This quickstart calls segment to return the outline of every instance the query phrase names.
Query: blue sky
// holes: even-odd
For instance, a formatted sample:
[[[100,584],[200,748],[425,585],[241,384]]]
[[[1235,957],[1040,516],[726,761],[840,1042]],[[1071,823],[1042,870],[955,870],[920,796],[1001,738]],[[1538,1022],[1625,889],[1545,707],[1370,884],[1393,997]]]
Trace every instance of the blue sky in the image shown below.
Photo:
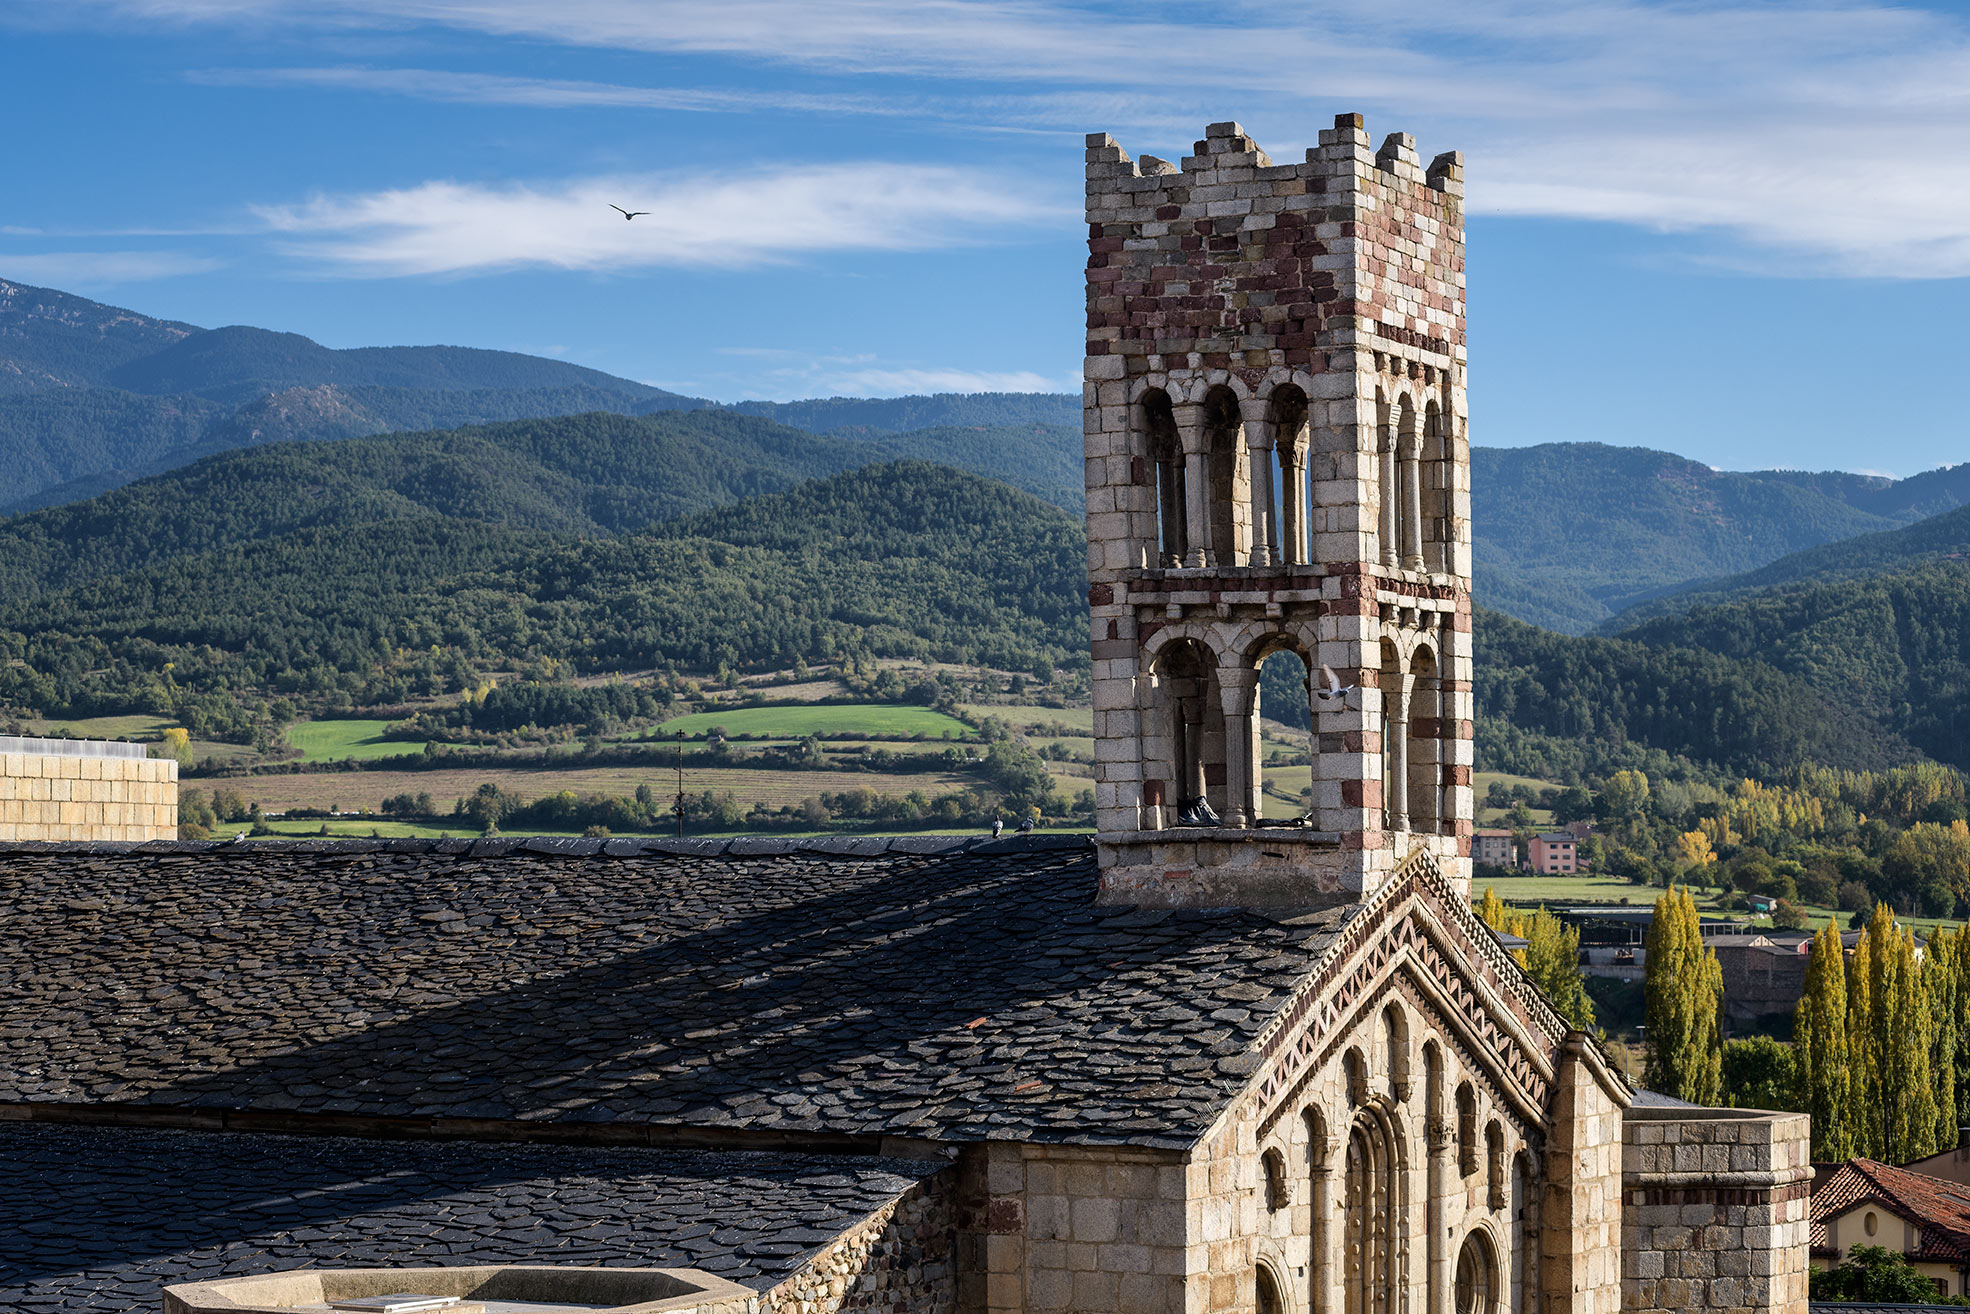
[[[1970,457],[1955,390],[1970,349],[1970,22],[1960,7],[1513,2],[1148,5],[1021,0],[671,3],[629,0],[0,0],[9,186],[0,196],[0,274],[208,326],[242,322],[304,333],[332,346],[440,342],[548,353],[676,390],[723,400],[1079,386],[1082,134],[1106,129],[1135,154],[1182,155],[1206,122],[1235,117],[1277,158],[1291,158],[1339,111],[1364,112],[1371,134],[1412,131],[1424,156],[1461,148],[1468,158],[1473,439],[1490,445],[1581,439],[1665,448],[1726,468],[1844,468],[1905,474]],[[606,202],[656,212],[626,225]]]

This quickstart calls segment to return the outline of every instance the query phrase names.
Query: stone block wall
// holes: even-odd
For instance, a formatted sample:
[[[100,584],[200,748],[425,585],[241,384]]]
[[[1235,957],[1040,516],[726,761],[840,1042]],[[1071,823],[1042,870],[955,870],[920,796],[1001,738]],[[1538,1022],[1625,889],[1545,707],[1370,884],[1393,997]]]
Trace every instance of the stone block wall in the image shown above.
[[[146,758],[142,746],[105,742],[0,738],[0,841],[91,842],[140,842],[178,838],[178,769],[176,761]]]
[[[954,1167],[927,1179],[840,1236],[799,1271],[768,1291],[749,1314],[888,1314],[893,1311],[951,1314],[957,1307],[955,1200],[957,1171]]]
[[[1802,1314],[1806,1311],[1811,1182],[1809,1120],[1805,1115],[1744,1110],[1639,1107],[1628,1109],[1623,1126],[1622,1288],[1624,1311],[1731,1311],[1746,1314]]]
[[[1134,1314],[1179,1314],[1206,1306],[1186,1300],[1186,1282],[1198,1280],[1189,1268],[1190,1214],[1203,1206],[1190,1198],[1192,1168],[1178,1153],[1120,1147],[991,1143],[968,1148],[961,1163],[959,1219],[960,1269],[959,1309],[966,1314],[1053,1314],[1127,1310]]]

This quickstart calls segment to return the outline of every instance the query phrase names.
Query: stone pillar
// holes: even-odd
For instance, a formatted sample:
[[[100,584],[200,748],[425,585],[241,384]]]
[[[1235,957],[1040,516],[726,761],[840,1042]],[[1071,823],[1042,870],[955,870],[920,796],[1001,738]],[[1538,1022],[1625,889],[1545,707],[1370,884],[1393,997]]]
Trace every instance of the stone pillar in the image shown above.
[[[1379,535],[1381,547],[1380,556],[1383,565],[1393,567],[1398,564],[1397,521],[1397,509],[1399,496],[1397,459],[1392,439],[1386,439],[1381,454],[1379,483],[1380,501]]]
[[[1182,564],[1190,568],[1202,568],[1215,561],[1219,545],[1211,543],[1209,508],[1210,479],[1204,407],[1198,403],[1173,406],[1173,413],[1180,437],[1185,468],[1184,488],[1187,553]]]
[[[1420,570],[1424,568],[1422,540],[1421,466],[1416,445],[1412,440],[1402,455],[1402,564],[1405,569]]]
[[[1281,552],[1281,560],[1288,564],[1306,564],[1308,559],[1306,525],[1307,497],[1305,447],[1297,443],[1281,449],[1281,467],[1283,474]]]
[[[1550,1134],[1546,1146],[1545,1182],[1541,1209],[1542,1247],[1541,1308],[1549,1314],[1615,1314],[1622,1309],[1621,1266],[1623,1095],[1617,1078],[1605,1068],[1597,1048],[1585,1033],[1575,1031],[1560,1045],[1550,1097]]]
[[[1248,667],[1220,668],[1218,674],[1225,721],[1226,809],[1222,820],[1227,827],[1246,828],[1256,819],[1253,761],[1254,701],[1258,672]]]
[[[1426,1248],[1427,1314],[1451,1314],[1452,1252],[1445,1221],[1447,1197],[1457,1182],[1451,1163],[1454,1150],[1454,1125],[1432,1109],[1425,1127],[1428,1158],[1427,1244]]]
[[[1262,399],[1244,399],[1239,404],[1248,448],[1248,482],[1252,507],[1250,527],[1251,547],[1248,563],[1253,566],[1269,566],[1279,561],[1274,471],[1274,426],[1269,417],[1270,403]]]
[[[1409,831],[1408,802],[1409,717],[1407,691],[1398,689],[1387,695],[1388,709],[1384,734],[1388,757],[1386,773],[1388,796],[1386,802],[1391,830],[1398,833]]]
[[[1321,1144],[1312,1147],[1312,1222],[1310,1238],[1309,1314],[1339,1314],[1342,1308],[1341,1289],[1347,1258],[1341,1254],[1345,1231],[1341,1217],[1342,1202],[1337,1201],[1336,1182],[1342,1150],[1339,1140],[1327,1135]]]

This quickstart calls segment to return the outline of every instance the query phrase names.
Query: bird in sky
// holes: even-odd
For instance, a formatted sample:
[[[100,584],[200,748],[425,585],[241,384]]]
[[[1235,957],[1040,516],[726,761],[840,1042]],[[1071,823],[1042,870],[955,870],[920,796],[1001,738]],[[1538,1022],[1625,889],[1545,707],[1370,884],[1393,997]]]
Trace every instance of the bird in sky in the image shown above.
[[[636,217],[650,214],[653,212],[641,211],[628,211],[619,206],[610,203],[610,207],[622,215],[626,221],[632,220]]]
[[[1320,701],[1327,702],[1342,699],[1356,687],[1352,685],[1342,685],[1336,673],[1328,666],[1323,664],[1320,669],[1326,688],[1313,690]]]

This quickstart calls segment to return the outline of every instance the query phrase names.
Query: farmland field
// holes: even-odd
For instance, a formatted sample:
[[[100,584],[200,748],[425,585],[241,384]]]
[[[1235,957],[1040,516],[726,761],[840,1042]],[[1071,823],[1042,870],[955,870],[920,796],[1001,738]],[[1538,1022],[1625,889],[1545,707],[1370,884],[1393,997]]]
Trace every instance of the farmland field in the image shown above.
[[[676,791],[673,772],[632,767],[599,767],[570,770],[528,769],[328,772],[308,774],[233,777],[187,783],[233,790],[248,804],[258,802],[266,812],[297,808],[349,810],[379,806],[384,797],[402,793],[429,793],[442,810],[490,780],[504,792],[526,801],[565,790],[627,796],[646,783],[666,800]],[[789,771],[687,768],[683,787],[692,794],[730,792],[745,807],[761,801],[772,807],[795,805],[813,794],[859,789],[898,796],[918,789],[929,795],[965,789],[977,783],[974,777],[945,773],[890,773],[851,771]]]
[[[644,737],[660,738],[681,732],[695,737],[717,727],[722,727],[727,734],[795,738],[808,735],[837,734],[867,735],[871,739],[923,737],[961,739],[973,733],[962,722],[928,708],[911,705],[860,704],[806,705],[742,708],[695,713],[670,719]]]
[[[301,752],[303,761],[312,763],[348,760],[368,760],[419,753],[423,746],[421,742],[394,741],[382,739],[381,734],[392,722],[376,719],[306,721],[295,724],[288,731],[289,742]]]

